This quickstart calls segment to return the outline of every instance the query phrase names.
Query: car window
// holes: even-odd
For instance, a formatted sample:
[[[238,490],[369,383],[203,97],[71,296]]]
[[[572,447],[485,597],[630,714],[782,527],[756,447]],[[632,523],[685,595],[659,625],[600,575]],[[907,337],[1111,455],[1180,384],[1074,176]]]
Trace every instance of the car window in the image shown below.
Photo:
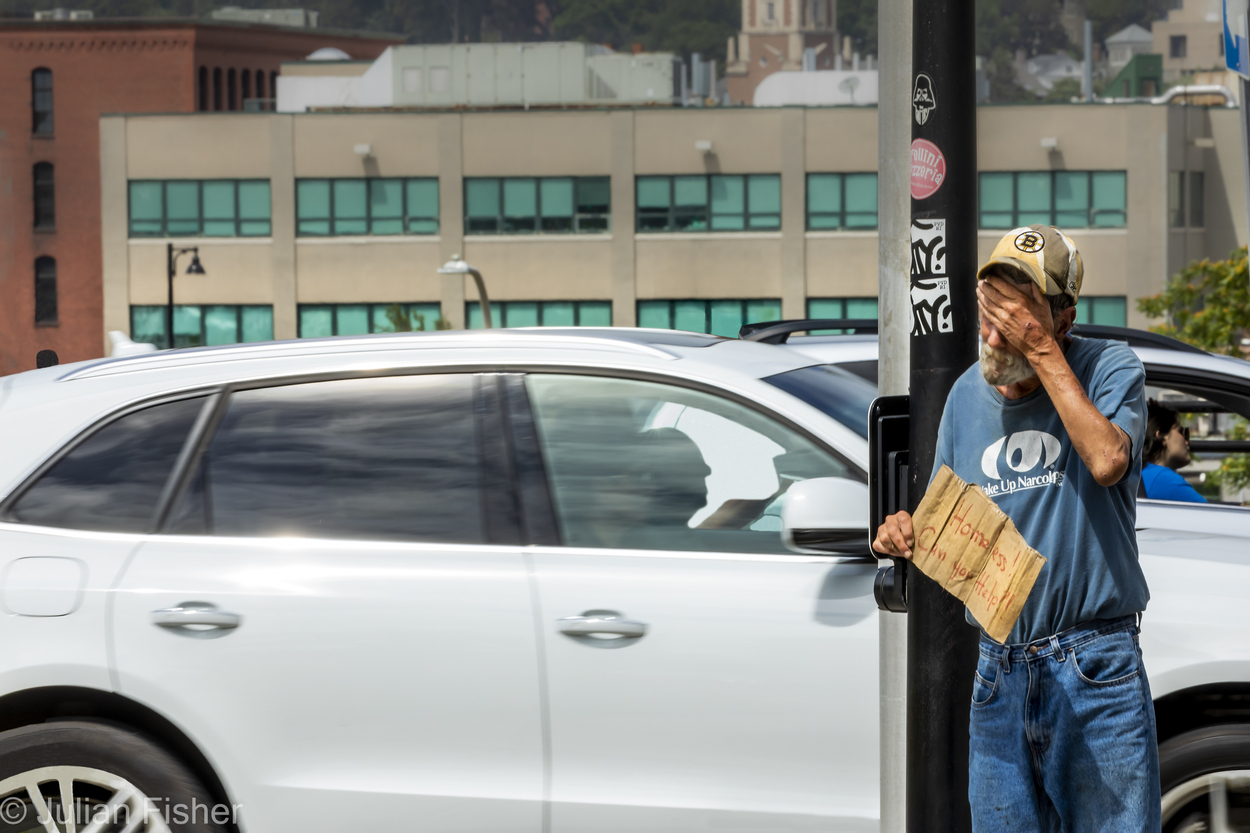
[[[767,377],[763,380],[791,394],[822,411],[866,439],[868,431],[868,410],[877,393],[876,385],[845,369],[831,365],[817,365]],[[872,363],[874,376],[876,363]]]
[[[1170,378],[1164,380],[1147,378],[1146,396],[1175,412],[1180,425],[1188,429],[1190,458],[1187,463],[1175,470],[1209,502],[1244,503],[1250,500],[1250,490],[1240,488],[1225,475],[1227,461],[1236,463],[1235,458],[1244,456],[1250,448],[1247,437],[1250,413],[1250,396],[1229,387],[1208,388],[1199,380],[1186,381]]]
[[[793,483],[815,477],[856,477],[845,463],[802,436],[754,409],[710,394],[676,386],[616,378],[534,374],[526,378],[564,544],[572,546],[775,553],[787,552],[780,540],[780,510],[784,494]]]
[[[9,519],[24,523],[95,531],[149,533],[160,496],[190,430],[203,405],[204,396],[151,406],[125,415],[103,426],[71,450],[18,499],[9,512]]]
[[[439,375],[342,380],[247,390],[232,395],[226,412],[166,530],[174,533],[234,536],[281,536],[464,543],[484,542],[480,461],[473,409],[473,376]]]

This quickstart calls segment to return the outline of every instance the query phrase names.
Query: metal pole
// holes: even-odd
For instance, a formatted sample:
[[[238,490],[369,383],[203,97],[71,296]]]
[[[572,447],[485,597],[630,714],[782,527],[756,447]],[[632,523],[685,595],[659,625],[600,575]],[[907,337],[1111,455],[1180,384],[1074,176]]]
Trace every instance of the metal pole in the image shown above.
[[[911,231],[913,324],[910,363],[909,505],[914,512],[927,487],[933,464],[937,433],[947,394],[957,377],[976,360],[978,329],[975,289],[977,263],[977,166],[974,37],[974,0],[913,0]],[[971,830],[968,795],[968,714],[977,648],[977,632],[965,623],[963,605],[916,569],[908,570],[907,749],[907,830],[958,833]]]
[[[910,246],[910,184],[912,16],[912,0],[879,0],[878,27],[879,98],[878,110],[879,290],[879,395],[906,395],[909,382],[909,335],[912,317],[909,295]],[[906,715],[907,621],[904,614],[879,611],[880,833],[904,833],[906,817]]]
[[[1250,97],[1250,82],[1244,77],[1239,77],[1239,113],[1241,125],[1242,147],[1243,179],[1245,189],[1246,215],[1246,224],[1250,227]],[[1250,244],[1250,228],[1247,228],[1247,243]]]
[[[481,273],[477,269],[469,268],[468,271],[475,281],[478,291],[483,313],[483,319],[485,328],[493,328],[491,308],[490,303]]]
[[[171,350],[174,346],[174,291],[173,287],[175,274],[175,260],[173,243],[169,243],[167,247],[167,277],[168,283],[167,324],[168,346]]]
[[[1091,103],[1094,99],[1094,93],[1092,85],[1092,63],[1093,59],[1092,48],[1092,22],[1088,18],[1084,22],[1084,53],[1085,57],[1083,71],[1083,94],[1086,101]]]

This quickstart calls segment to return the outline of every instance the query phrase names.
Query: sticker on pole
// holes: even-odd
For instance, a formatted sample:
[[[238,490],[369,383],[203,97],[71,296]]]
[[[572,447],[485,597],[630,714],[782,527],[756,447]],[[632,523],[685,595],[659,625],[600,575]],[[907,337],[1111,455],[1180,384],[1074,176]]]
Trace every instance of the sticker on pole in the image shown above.
[[[932,142],[922,139],[915,139],[911,146],[911,194],[914,199],[926,199],[938,191],[946,176],[946,162],[940,149]]]
[[[1250,37],[1247,27],[1248,11],[1248,0],[1223,0],[1223,18],[1222,37],[1224,41],[1224,51],[1227,68],[1245,78],[1250,78],[1250,49],[1247,44]]]

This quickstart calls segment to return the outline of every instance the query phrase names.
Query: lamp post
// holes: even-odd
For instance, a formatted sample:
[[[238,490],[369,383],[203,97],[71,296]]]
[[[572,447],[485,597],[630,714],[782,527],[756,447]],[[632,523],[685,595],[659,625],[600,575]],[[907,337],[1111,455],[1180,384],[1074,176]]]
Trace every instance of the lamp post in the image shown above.
[[[174,244],[170,242],[167,246],[167,268],[168,290],[167,327],[170,349],[174,348],[174,280],[178,258],[183,254],[190,253],[192,258],[186,271],[187,275],[205,275],[206,271],[199,260],[198,253],[198,247],[187,247],[175,249]]]
[[[493,328],[490,303],[481,273],[463,260],[458,253],[454,257],[436,271],[440,274],[457,275],[468,274],[472,276],[476,284],[483,313],[484,328]]]

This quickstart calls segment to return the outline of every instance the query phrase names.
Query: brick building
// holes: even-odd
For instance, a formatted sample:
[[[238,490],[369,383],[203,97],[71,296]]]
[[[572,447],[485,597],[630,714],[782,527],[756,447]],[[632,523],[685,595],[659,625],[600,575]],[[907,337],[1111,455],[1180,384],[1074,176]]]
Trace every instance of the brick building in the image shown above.
[[[755,89],[763,79],[778,71],[795,71],[804,69],[804,52],[811,49],[809,70],[841,69],[837,62],[836,0],[742,0],[742,31],[729,40],[726,67],[727,88],[731,102],[749,105],[753,103]]]
[[[300,60],[319,48],[336,47],[356,59],[372,59],[403,37],[252,24],[165,19],[0,22],[0,158],[0,375],[33,368],[37,350],[54,349],[63,362],[102,356],[102,278],[99,116],[115,112],[189,112],[197,110],[243,110],[245,100],[272,98],[273,82],[282,61]]]

